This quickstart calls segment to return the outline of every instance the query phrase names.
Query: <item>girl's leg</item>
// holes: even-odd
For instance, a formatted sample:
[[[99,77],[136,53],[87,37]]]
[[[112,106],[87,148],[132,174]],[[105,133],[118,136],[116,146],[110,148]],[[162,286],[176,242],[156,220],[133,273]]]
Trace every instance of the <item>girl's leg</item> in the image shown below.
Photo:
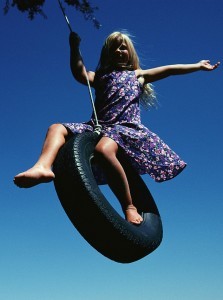
[[[49,127],[40,157],[33,167],[24,172],[20,173],[14,177],[14,182],[18,187],[28,188],[34,186],[38,184],[52,181],[55,177],[54,173],[52,172],[51,167],[61,146],[65,143],[68,132],[66,128],[61,124],[54,124]]]
[[[108,183],[112,190],[119,200],[123,210],[125,214],[126,219],[130,222],[136,224],[140,224],[143,219],[138,213],[132,202],[130,190],[127,178],[124,170],[121,164],[117,158],[118,146],[116,142],[111,139],[107,137],[102,137],[96,146],[95,151],[96,158],[102,167],[107,177]]]

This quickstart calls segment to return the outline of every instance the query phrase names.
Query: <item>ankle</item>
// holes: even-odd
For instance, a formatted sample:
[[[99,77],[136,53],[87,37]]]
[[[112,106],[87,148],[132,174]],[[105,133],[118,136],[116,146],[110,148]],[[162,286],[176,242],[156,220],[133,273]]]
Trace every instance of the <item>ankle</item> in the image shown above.
[[[125,210],[136,210],[137,212],[137,208],[132,204],[130,204],[126,206]]]
[[[47,165],[46,164],[37,162],[33,167],[38,169],[47,170],[52,170],[50,169],[52,168]]]

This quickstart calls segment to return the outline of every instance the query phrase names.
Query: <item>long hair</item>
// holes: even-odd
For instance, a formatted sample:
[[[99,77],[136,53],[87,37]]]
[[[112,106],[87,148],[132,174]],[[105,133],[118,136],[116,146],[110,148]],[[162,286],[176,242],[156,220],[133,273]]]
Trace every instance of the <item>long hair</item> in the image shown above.
[[[132,40],[129,34],[123,32],[115,31],[109,35],[106,39],[102,48],[99,61],[95,72],[101,73],[105,73],[112,69],[112,51],[114,48],[114,44],[118,41],[121,45],[123,42],[126,44],[129,54],[129,59],[128,64],[123,67],[123,69],[134,70],[141,69],[140,64],[139,58],[136,51]],[[143,92],[140,98],[141,104],[147,108],[154,106],[156,106],[156,97],[153,88],[152,84],[144,84],[143,88]]]

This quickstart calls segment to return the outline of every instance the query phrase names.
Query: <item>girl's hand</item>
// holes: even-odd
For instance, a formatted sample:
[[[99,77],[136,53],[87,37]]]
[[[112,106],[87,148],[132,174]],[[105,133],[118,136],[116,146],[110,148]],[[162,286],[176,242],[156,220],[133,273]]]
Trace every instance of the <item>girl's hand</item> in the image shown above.
[[[217,68],[220,64],[220,62],[215,63],[217,64],[211,65],[209,60],[202,60],[199,62],[200,68],[201,70],[210,71],[211,71]]]
[[[73,32],[71,32],[69,36],[69,42],[71,49],[73,49],[77,47],[79,47],[79,46],[81,39],[77,33]]]

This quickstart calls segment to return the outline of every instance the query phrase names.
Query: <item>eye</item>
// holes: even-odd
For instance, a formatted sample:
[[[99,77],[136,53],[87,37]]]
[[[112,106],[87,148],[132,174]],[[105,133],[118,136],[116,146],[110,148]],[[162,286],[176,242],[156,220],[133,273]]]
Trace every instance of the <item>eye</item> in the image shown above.
[[[122,50],[126,50],[127,48],[127,46],[125,45],[121,45],[119,49]]]

